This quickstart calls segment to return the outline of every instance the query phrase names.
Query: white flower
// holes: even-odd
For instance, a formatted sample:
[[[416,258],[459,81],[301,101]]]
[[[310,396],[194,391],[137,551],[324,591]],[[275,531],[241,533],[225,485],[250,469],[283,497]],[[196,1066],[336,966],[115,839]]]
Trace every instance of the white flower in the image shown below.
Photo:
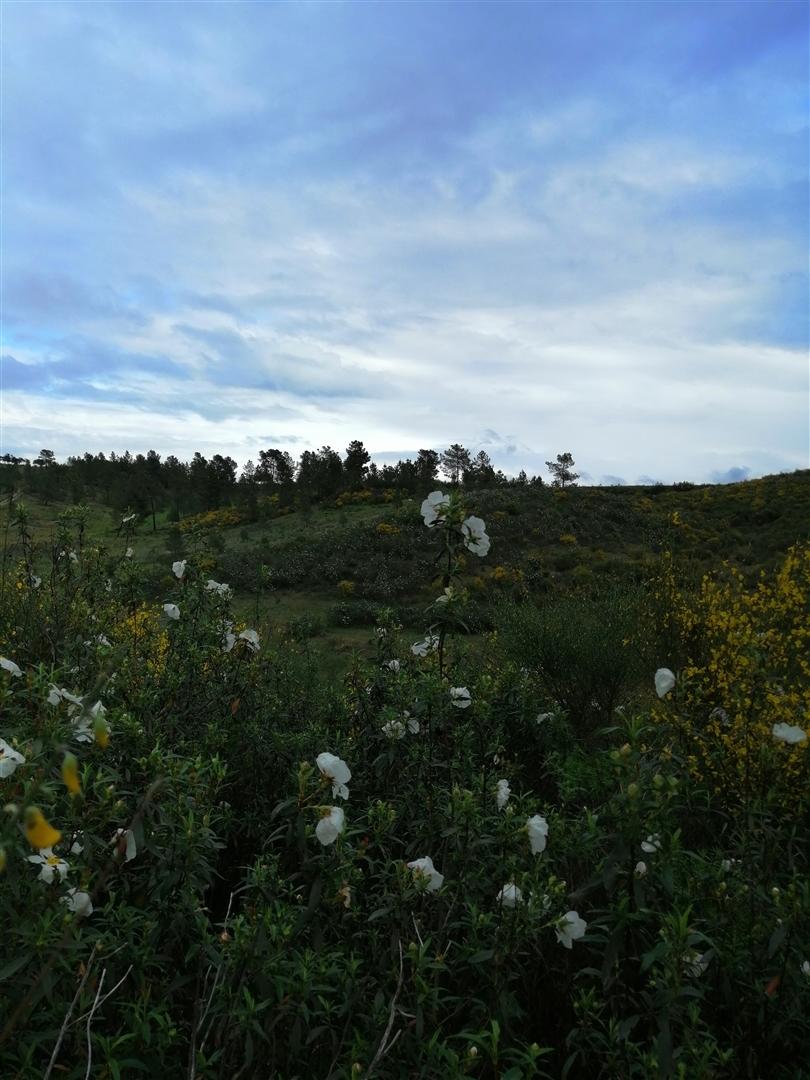
[[[730,872],[735,866],[739,864],[740,860],[733,858],[726,858],[721,861],[721,869],[725,872]]]
[[[25,757],[14,749],[4,740],[0,738],[0,779],[6,778],[12,775],[18,766],[25,763]]]
[[[527,828],[529,836],[532,854],[542,853],[546,847],[549,828],[547,820],[543,817],[539,815],[535,815],[527,820]]]
[[[78,554],[74,551],[70,551],[68,556],[71,562],[78,563]]]
[[[445,494],[440,491],[435,491],[426,497],[421,506],[421,512],[424,522],[427,527],[433,527],[439,521],[443,520],[444,513],[449,506],[450,496]]]
[[[238,639],[246,642],[251,651],[255,652],[259,651],[260,645],[259,635],[255,629],[247,629],[240,632],[238,636]]]
[[[654,679],[656,692],[659,698],[663,698],[671,691],[674,686],[676,681],[675,676],[671,670],[667,668],[661,668],[656,671]]]
[[[163,611],[168,618],[172,620],[179,620],[180,616],[180,611],[178,606],[172,603],[165,603],[163,606]]]
[[[55,684],[51,684],[51,688],[47,700],[50,705],[57,706],[62,701],[69,701],[73,706],[83,707],[83,703],[82,698],[72,694],[63,688],[58,688]]]
[[[95,721],[103,721],[109,734],[109,727],[104,719],[106,712],[106,707],[98,700],[90,709],[79,714],[78,718],[74,720],[74,736],[77,741],[90,743],[96,740]],[[78,708],[74,704],[68,712],[74,717],[83,706],[79,701]]]
[[[709,965],[711,958],[708,953],[701,954],[694,950],[690,950],[683,958],[683,968],[686,974],[694,978],[698,978],[705,972]]]
[[[332,791],[333,797],[349,798],[348,783],[351,778],[351,771],[342,759],[328,752],[322,752],[316,759],[316,763],[321,773],[332,781]]]
[[[444,881],[444,875],[439,872],[434,866],[430,857],[426,856],[415,860],[407,864],[408,868],[412,870],[416,878],[426,880],[426,892],[434,892],[441,888]]]
[[[647,854],[653,854],[661,849],[661,845],[660,834],[650,834],[641,844],[641,850]]]
[[[182,579],[185,573],[187,564],[187,560],[179,560],[172,563],[172,570],[174,574],[178,579]]]
[[[69,864],[58,856],[53,854],[52,847],[40,849],[39,853],[27,857],[27,861],[40,866],[40,872],[37,878],[47,884],[53,883],[55,873],[60,881],[64,881],[69,869]]]
[[[232,595],[232,591],[229,585],[223,583],[219,583],[212,579],[208,579],[206,583],[206,590],[209,591],[215,592],[222,597],[228,598]]]
[[[118,828],[111,842],[116,848],[116,854],[124,854],[124,858],[126,862],[132,861],[137,856],[137,851],[135,837],[133,831],[129,829]]]
[[[18,678],[22,676],[22,671],[16,663],[7,658],[0,656],[0,668],[1,668],[7,671],[14,677]]]
[[[515,908],[518,904],[522,902],[522,891],[514,883],[510,882],[502,887],[496,898],[496,902],[507,908]]]
[[[476,516],[468,516],[460,528],[465,538],[464,543],[466,548],[479,557],[485,556],[490,551],[490,539],[487,534],[484,521]]]
[[[30,586],[35,589],[40,588],[42,580],[40,576],[36,575],[31,575],[30,580]]]
[[[636,877],[640,878],[646,875],[647,871],[647,865],[643,860],[639,860],[636,864],[634,869],[634,873]]]
[[[375,628],[375,632],[378,638],[383,639],[387,636],[387,628],[379,626]]]
[[[783,723],[775,723],[772,728],[772,735],[778,740],[790,744],[798,744],[804,742],[807,738],[807,733],[800,727]]]
[[[496,800],[498,809],[501,810],[505,807],[510,797],[511,791],[509,783],[507,779],[501,779],[497,781],[496,790]]]
[[[383,666],[387,668],[394,673],[399,673],[401,666],[399,660],[395,659],[391,659],[391,660],[384,662]]]
[[[801,965],[801,970],[804,975],[810,978],[810,960],[804,960]]]
[[[343,831],[345,826],[345,813],[340,807],[330,807],[327,814],[320,819],[316,827],[316,837],[323,846],[331,845]]]
[[[555,932],[558,942],[568,949],[572,949],[572,942],[583,937],[587,928],[587,922],[580,917],[576,911],[570,910],[558,922]]]
[[[465,687],[454,687],[450,689],[451,703],[456,707],[462,709],[467,708],[471,703],[471,696],[469,690]]]
[[[420,730],[420,722],[414,718],[411,717],[409,711],[405,710],[403,713],[403,718],[406,724],[408,731],[412,734],[419,734]]]
[[[538,724],[543,724],[553,719],[555,715],[553,712],[546,712],[538,714],[534,721]]]
[[[405,724],[401,720],[393,719],[382,726],[381,730],[388,738],[398,740],[403,738],[406,732]]]
[[[65,903],[73,913],[81,917],[86,917],[92,914],[94,909],[89,894],[72,887],[65,896],[60,897],[60,902]]]
[[[74,840],[69,849],[70,853],[77,856],[81,854],[84,849],[82,844],[78,840]]]
[[[127,547],[125,551],[124,557],[130,559],[133,557],[134,551],[133,547]]]
[[[436,603],[448,603],[454,601],[456,598],[456,594],[452,586],[447,586],[443,591],[443,593],[437,598]]]
[[[439,642],[439,636],[428,632],[423,640],[415,643],[411,647],[411,651],[413,655],[420,657],[425,657],[430,651],[434,651],[438,648]]]

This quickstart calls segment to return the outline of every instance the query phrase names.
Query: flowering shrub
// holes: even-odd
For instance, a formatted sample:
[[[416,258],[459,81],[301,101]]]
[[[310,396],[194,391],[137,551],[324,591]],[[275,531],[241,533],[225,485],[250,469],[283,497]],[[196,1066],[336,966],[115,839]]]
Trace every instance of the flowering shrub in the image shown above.
[[[184,518],[179,523],[179,528],[184,534],[195,530],[235,526],[243,523],[246,519],[239,511],[232,507],[210,510]]]
[[[414,631],[377,606],[370,658],[356,658],[342,683],[325,677],[318,653],[241,621],[226,581],[213,580],[196,554],[166,562],[159,597],[146,599],[137,558],[67,543],[40,586],[0,591],[0,885],[0,1059],[3,1076],[245,1076],[521,1078],[794,1077],[810,1040],[810,909],[807,788],[795,781],[791,806],[752,785],[745,814],[732,813],[690,766],[683,723],[700,727],[717,680],[666,654],[634,675],[641,644],[636,597],[607,592],[546,608],[503,602],[493,635],[470,643],[465,636],[473,608],[463,586],[459,557],[486,560],[487,528],[457,496],[438,493],[420,525],[435,543],[439,579]],[[756,622],[770,658],[795,655],[799,666],[778,671],[786,692],[799,694],[795,712],[768,712],[771,767],[803,754],[805,671],[795,645],[804,575],[800,557],[776,592],[780,618]],[[690,625],[696,668],[701,640],[721,648],[721,629],[703,613]]]
[[[810,729],[810,547],[792,547],[774,575],[762,574],[754,587],[746,587],[740,572],[731,567],[720,577],[706,576],[694,600],[679,592],[671,596],[672,608],[686,658],[681,673],[678,714],[672,719],[682,738],[693,775],[706,778],[727,796],[778,793],[791,804],[810,783],[810,757],[807,740],[780,737],[780,733],[798,724]]]

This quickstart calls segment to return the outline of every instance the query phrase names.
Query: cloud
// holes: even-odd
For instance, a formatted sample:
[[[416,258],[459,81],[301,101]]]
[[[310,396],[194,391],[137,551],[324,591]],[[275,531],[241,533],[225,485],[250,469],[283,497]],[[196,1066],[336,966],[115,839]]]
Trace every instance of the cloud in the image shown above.
[[[8,9],[3,46],[7,97],[18,103],[7,127],[3,301],[5,334],[3,449],[31,453],[50,426],[49,443],[80,443],[108,437],[187,456],[207,445],[244,461],[271,425],[277,445],[342,447],[361,437],[377,460],[397,460],[396,446],[446,446],[451,440],[488,452],[497,468],[545,474],[545,460],[568,448],[588,475],[706,479],[740,459],[752,473],[807,466],[806,36],[807,12],[795,5],[645,6],[618,4],[513,6],[383,5],[196,6],[42,3],[36,21]]]

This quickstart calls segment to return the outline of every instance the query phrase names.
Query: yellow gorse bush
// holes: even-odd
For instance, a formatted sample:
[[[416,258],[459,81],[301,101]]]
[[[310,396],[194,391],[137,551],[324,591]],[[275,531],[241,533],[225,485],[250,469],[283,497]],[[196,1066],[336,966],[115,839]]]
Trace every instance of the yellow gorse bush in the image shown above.
[[[722,789],[731,786],[742,793],[760,793],[775,784],[787,794],[797,794],[808,771],[810,740],[791,746],[774,742],[773,724],[810,726],[810,546],[793,546],[776,572],[770,577],[763,572],[755,586],[749,588],[736,568],[726,567],[722,578],[704,577],[698,595],[691,601],[675,590],[668,592],[674,624],[679,630],[689,658],[682,674],[682,694],[677,724],[688,737],[691,771]]]
[[[148,676],[158,676],[163,672],[169,645],[169,637],[162,620],[160,610],[145,604],[120,622],[116,632],[118,640],[129,647],[134,657],[144,664],[143,673]],[[138,667],[133,668],[133,674],[137,674]]]

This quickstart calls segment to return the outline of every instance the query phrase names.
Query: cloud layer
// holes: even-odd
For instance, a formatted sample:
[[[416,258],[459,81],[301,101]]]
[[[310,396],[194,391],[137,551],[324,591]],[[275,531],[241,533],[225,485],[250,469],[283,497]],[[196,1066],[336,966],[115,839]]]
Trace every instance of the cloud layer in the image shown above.
[[[244,461],[270,443],[292,449],[362,438],[381,461],[399,450],[457,442],[487,449],[502,468],[542,471],[544,459],[568,448],[594,480],[733,478],[808,465],[806,8],[791,3],[703,5],[412,5],[42,4],[8,6],[4,18],[3,449],[18,453],[155,448],[165,453],[224,452]]]

